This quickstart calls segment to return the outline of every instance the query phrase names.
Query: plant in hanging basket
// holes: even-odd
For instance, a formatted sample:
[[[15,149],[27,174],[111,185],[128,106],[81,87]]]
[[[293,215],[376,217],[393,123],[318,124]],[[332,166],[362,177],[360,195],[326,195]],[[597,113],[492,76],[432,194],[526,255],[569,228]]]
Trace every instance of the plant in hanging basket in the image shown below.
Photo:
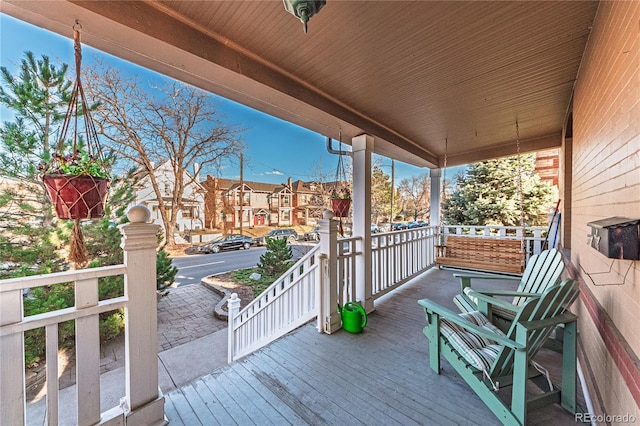
[[[81,56],[80,33],[81,26],[77,20],[74,26],[74,47],[76,67],[76,78],[59,136],[56,152],[52,154],[49,163],[41,162],[37,169],[41,172],[45,188],[59,219],[74,219],[73,231],[71,235],[68,259],[77,266],[83,267],[88,262],[87,253],[79,220],[103,217],[109,186],[110,159],[105,160],[99,144],[97,131],[90,114],[91,110],[86,101],[81,81]],[[65,146],[72,146],[70,154],[64,155]],[[72,128],[71,140],[67,140],[67,131]],[[84,121],[84,127],[79,123]]]
[[[336,190],[331,193],[331,197],[332,209],[336,217],[347,217],[349,210],[351,202],[351,195],[349,191],[345,189],[340,190]]]
[[[51,163],[41,162],[38,166],[38,170],[44,174],[42,178],[49,198],[54,206],[58,219],[85,219],[100,218],[104,216],[104,210],[110,182],[109,175],[110,161],[99,155],[94,156],[83,150],[76,150],[72,153],[65,155],[58,153],[53,154]]]

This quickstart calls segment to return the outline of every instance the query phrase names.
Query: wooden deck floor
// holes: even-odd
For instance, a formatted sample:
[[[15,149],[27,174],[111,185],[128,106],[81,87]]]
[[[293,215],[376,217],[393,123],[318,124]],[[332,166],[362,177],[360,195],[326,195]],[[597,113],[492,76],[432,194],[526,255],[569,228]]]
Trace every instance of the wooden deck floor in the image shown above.
[[[378,301],[376,312],[370,315],[364,333],[355,335],[340,331],[332,336],[318,333],[313,324],[309,324],[253,354],[165,395],[165,411],[171,425],[214,425],[218,424],[259,425],[338,425],[482,425],[499,424],[497,419],[445,360],[439,376],[429,369],[427,341],[422,332],[425,321],[423,311],[415,301],[428,297],[454,309],[451,299],[459,288],[450,271],[433,269]],[[530,414],[530,424],[561,425],[574,423],[573,416],[559,407],[553,406]],[[491,287],[505,286],[503,282],[494,282]]]

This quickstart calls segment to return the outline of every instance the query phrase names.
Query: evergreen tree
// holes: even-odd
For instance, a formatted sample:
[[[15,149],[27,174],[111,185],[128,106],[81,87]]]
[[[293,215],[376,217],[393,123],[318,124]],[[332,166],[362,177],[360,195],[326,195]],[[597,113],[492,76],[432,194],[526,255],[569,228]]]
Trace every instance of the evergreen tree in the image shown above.
[[[375,165],[372,169],[371,184],[371,205],[372,223],[378,223],[382,217],[390,217],[391,213],[391,207],[390,203],[391,199],[391,193],[392,189],[390,177],[388,174],[384,173],[380,166]]]
[[[0,107],[3,111],[3,116],[11,117],[13,121],[4,121],[0,127],[0,212],[0,262],[4,266],[0,272],[0,278],[49,273],[64,269],[65,263],[57,253],[66,239],[65,230],[53,225],[54,220],[44,187],[38,176],[36,166],[42,161],[48,161],[50,157],[51,139],[61,125],[69,98],[71,82],[66,78],[67,64],[55,65],[44,54],[39,60],[30,52],[26,52],[20,64],[18,73],[14,75],[5,67],[0,67],[1,84],[0,89]]]
[[[290,268],[293,264],[292,258],[293,256],[291,247],[287,245],[287,241],[284,239],[266,238],[266,251],[260,258],[260,263],[257,265],[261,274],[271,276],[280,276]]]
[[[519,183],[519,174],[522,180],[524,223],[529,226],[540,226],[546,224],[548,211],[552,202],[552,190],[550,185],[540,180],[539,176],[534,173],[535,160],[533,155],[520,155],[520,161],[523,172],[519,173],[518,157],[511,157],[486,161],[469,165],[466,173],[457,176],[455,189],[452,194],[447,196],[443,204],[445,223],[453,225],[474,225],[483,226],[488,225],[519,226],[521,214]]]
[[[156,268],[157,290],[160,291],[163,296],[168,294],[168,289],[171,284],[173,284],[175,277],[178,273],[178,269],[172,265],[172,261],[164,250],[160,250],[157,255]]]

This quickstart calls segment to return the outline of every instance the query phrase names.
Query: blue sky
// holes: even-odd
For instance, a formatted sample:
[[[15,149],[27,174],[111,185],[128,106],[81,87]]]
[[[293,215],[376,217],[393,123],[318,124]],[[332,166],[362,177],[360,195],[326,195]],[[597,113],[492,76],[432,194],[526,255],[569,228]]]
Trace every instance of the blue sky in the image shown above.
[[[318,175],[313,172],[321,166],[324,174],[333,180],[337,164],[337,156],[330,154],[326,151],[326,140],[324,136],[218,96],[219,102],[217,106],[230,123],[239,125],[246,130],[242,135],[246,148],[244,152],[245,163],[243,179],[247,180],[274,183],[283,183],[289,176],[293,179],[312,180]],[[72,29],[67,38],[20,21],[4,14],[0,13],[0,64],[13,71],[21,60],[25,51],[32,51],[36,57],[47,55],[54,62],[66,62],[72,69],[73,59]],[[106,59],[109,63],[131,75],[138,75],[141,81],[158,79],[158,74],[83,45],[83,61],[91,61],[95,55]],[[395,161],[395,181],[396,187],[401,179],[428,173],[428,169],[420,168]],[[220,177],[237,179],[239,175],[239,165],[230,164],[220,172]],[[382,158],[383,170],[390,175],[391,171],[391,159]],[[301,151],[305,155],[301,159]]]

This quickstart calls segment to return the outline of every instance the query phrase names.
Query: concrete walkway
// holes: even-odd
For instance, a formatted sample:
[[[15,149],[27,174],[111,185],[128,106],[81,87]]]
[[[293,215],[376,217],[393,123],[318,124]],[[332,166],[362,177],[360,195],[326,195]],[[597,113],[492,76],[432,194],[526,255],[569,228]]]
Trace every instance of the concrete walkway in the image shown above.
[[[158,344],[159,348],[158,363],[159,385],[164,393],[186,384],[227,364],[227,323],[214,317],[213,312],[216,304],[221,300],[221,296],[202,285],[191,285],[174,289],[158,303]],[[117,406],[125,392],[124,372],[124,340],[120,338],[108,343],[101,351],[101,411]],[[64,367],[60,380],[60,398],[59,403],[60,425],[76,425],[76,409],[75,364],[73,359]],[[27,404],[27,425],[45,425],[45,399],[42,391],[33,396]]]

